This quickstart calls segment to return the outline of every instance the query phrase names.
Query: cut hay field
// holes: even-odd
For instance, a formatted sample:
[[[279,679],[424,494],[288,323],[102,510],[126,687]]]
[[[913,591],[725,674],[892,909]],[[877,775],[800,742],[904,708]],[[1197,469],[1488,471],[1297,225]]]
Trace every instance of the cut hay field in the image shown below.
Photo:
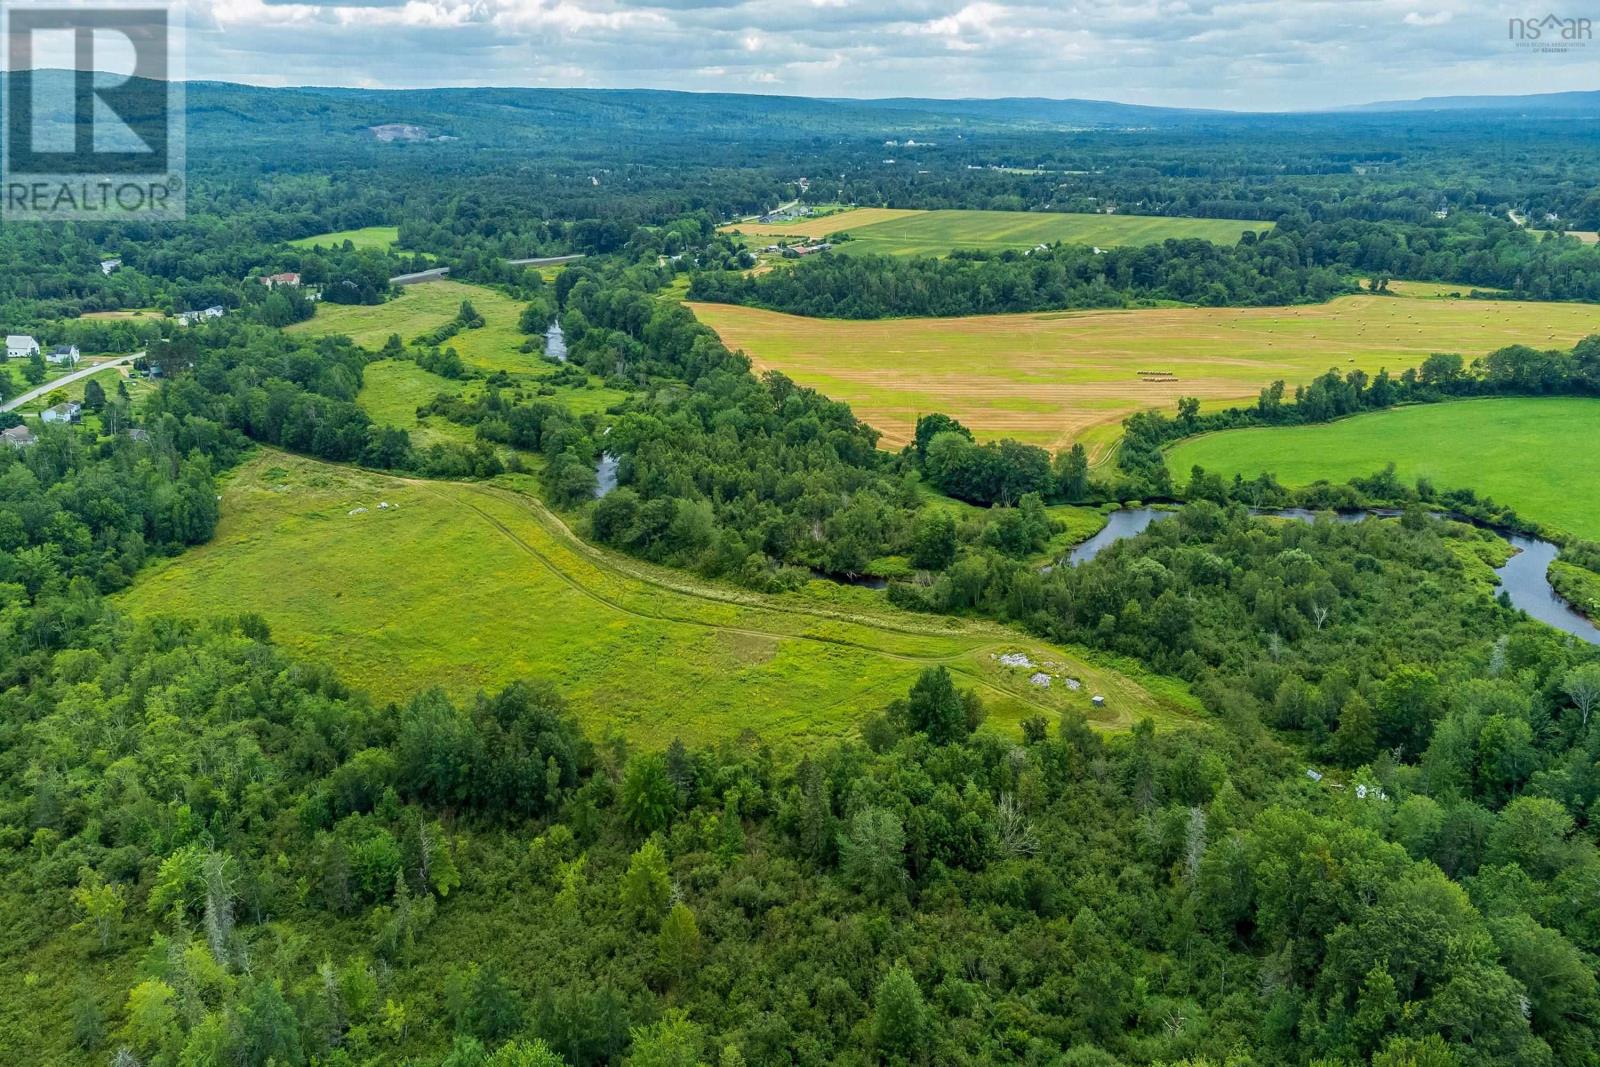
[[[836,251],[847,254],[942,255],[956,249],[999,251],[1062,242],[1108,247],[1147,244],[1171,238],[1199,238],[1232,245],[1245,230],[1267,231],[1273,224],[1263,221],[1120,215],[968,210],[917,211],[860,207],[829,216],[784,223],[736,223],[723,230],[771,240],[787,237],[816,239],[847,231],[852,240],[836,244]]]
[[[1600,332],[1600,305],[1354,295],[1321,305],[1237,309],[1174,308],[863,321],[814,319],[737,306],[695,303],[692,310],[733,348],[744,350],[759,369],[776,369],[849,405],[883,434],[886,447],[907,443],[917,416],[938,410],[958,418],[984,438],[1007,436],[1056,449],[1076,439],[1102,452],[1119,436],[1121,419],[1140,408],[1173,406],[1180,397],[1195,396],[1211,408],[1254,399],[1261,388],[1279,377],[1293,386],[1332,368],[1400,372],[1436,352],[1456,352],[1471,358],[1511,343],[1567,348],[1589,333]]]
[[[1404,481],[1427,477],[1440,487],[1469,487],[1545,525],[1589,539],[1600,540],[1600,400],[1577,398],[1483,399],[1407,407],[1313,426],[1243,429],[1212,434],[1178,443],[1169,453],[1169,466],[1181,481],[1195,464],[1229,477],[1236,472],[1248,477],[1270,472],[1286,485],[1298,486],[1322,479],[1338,482],[1373,473],[1392,461]]]
[[[384,250],[391,248],[398,240],[398,226],[371,226],[363,228],[319,234],[289,242],[290,246],[307,249],[320,246],[327,248],[340,247],[348,239],[356,249],[370,248]]]
[[[459,698],[521,678],[546,678],[558,686],[596,736],[615,727],[641,743],[728,738],[749,727],[773,742],[849,735],[865,714],[904,692],[921,669],[943,663],[986,697],[995,726],[1009,730],[1030,713],[1053,717],[1068,706],[1090,711],[1090,692],[1108,696],[1099,724],[1118,728],[1147,713],[1171,722],[1188,717],[1196,706],[1176,682],[1141,680],[994,625],[906,614],[824,590],[772,598],[704,584],[590,547],[509,478],[497,486],[407,480],[263,450],[224,481],[221,523],[214,541],[152,568],[116,602],[132,616],[260,613],[284,646],[336,667],[346,680],[385,701],[437,685]],[[1029,685],[1027,670],[1003,667],[995,656],[1017,650],[1085,683],[1077,693],[1058,683],[1046,691]]]
[[[732,223],[719,228],[721,232],[768,238],[793,238],[820,239],[844,229],[854,232],[874,224],[927,214],[923,211],[886,208],[851,208],[822,216],[767,223],[756,221]]]

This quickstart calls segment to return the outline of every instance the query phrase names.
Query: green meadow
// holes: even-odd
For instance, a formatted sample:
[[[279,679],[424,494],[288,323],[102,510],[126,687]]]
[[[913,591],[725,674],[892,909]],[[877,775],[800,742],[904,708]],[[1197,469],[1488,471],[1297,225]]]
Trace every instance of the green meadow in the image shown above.
[[[445,378],[422,369],[410,360],[386,359],[371,362],[363,369],[363,384],[357,399],[360,406],[378,423],[397,427],[409,431],[416,446],[423,447],[436,443],[468,443],[474,438],[473,428],[456,424],[438,415],[418,418],[417,407],[428,403],[441,393],[457,395],[463,392],[463,383]]]
[[[728,738],[748,728],[775,742],[850,735],[864,715],[900,695],[928,665],[943,664],[986,697],[995,727],[1010,730],[1029,715],[1079,708],[1107,728],[1123,727],[1142,714],[1170,722],[1188,716],[1196,705],[1176,681],[1129,674],[992,624],[899,613],[877,595],[815,583],[818,589],[773,598],[700,582],[589,546],[523,490],[527,477],[508,477],[493,485],[404,479],[263,450],[225,480],[220,528],[212,541],[154,567],[117,601],[133,616],[259,613],[277,640],[381,699],[399,700],[435,684],[460,697],[523,677],[554,681],[597,736],[615,728],[640,743]],[[997,656],[1021,651],[1059,679],[1047,690],[1030,684],[1028,669],[1004,667]],[[1108,697],[1104,710],[1090,707],[1093,692]]]
[[[295,247],[308,249],[318,246],[329,248],[342,246],[345,241],[349,241],[358,249],[370,248],[384,250],[391,248],[398,240],[398,226],[370,226],[362,228],[320,234],[288,242]]]
[[[1301,485],[1324,479],[1339,482],[1373,473],[1392,461],[1403,480],[1427,477],[1440,487],[1470,487],[1549,527],[1589,539],[1600,537],[1600,400],[1580,398],[1483,399],[1413,406],[1312,426],[1242,429],[1207,435],[1178,443],[1168,454],[1169,466],[1181,481],[1195,464],[1225,475],[1271,473],[1286,485]]]
[[[908,210],[861,208],[817,218],[775,223],[738,223],[723,228],[763,243],[783,238],[815,240],[844,232],[851,238],[836,245],[836,251],[849,254],[942,255],[956,249],[998,251],[1061,242],[1107,247],[1148,244],[1172,238],[1197,238],[1232,245],[1245,230],[1264,232],[1273,226],[1267,221],[1072,213],[971,210]]]
[[[380,305],[319,304],[315,317],[289,327],[287,332],[320,335],[344,334],[363,347],[377,350],[395,333],[406,342],[433,331],[456,316],[463,301],[468,299],[486,322],[481,329],[461,330],[444,344],[456,349],[466,367],[485,373],[501,371],[532,387],[555,372],[538,351],[525,353],[519,350],[529,338],[517,326],[524,305],[491,288],[445,280],[404,287],[398,296]],[[358,402],[376,420],[414,431],[420,444],[446,439],[469,440],[471,433],[435,417],[419,424],[414,409],[442,392],[458,394],[474,386],[423,371],[410,361],[376,361],[367,367]],[[604,387],[596,377],[587,388],[560,387],[553,394],[577,413],[598,412],[625,399],[625,392]]]

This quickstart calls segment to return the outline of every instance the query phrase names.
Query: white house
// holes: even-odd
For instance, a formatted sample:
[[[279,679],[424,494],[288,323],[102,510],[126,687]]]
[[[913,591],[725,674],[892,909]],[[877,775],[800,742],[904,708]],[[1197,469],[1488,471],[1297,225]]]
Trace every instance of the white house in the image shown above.
[[[68,423],[77,421],[81,415],[82,406],[77,402],[67,401],[45,409],[40,415],[41,421],[45,423]]]
[[[101,261],[100,265],[103,275],[109,276],[122,267],[122,261],[118,258],[112,258]]]
[[[199,321],[220,318],[225,314],[225,309],[219,305],[213,305],[202,310],[190,311],[183,312],[177,315],[179,325],[189,326]]]
[[[6,335],[6,359],[26,359],[39,352],[41,347],[36,339],[28,335]]]
[[[75,366],[80,356],[79,348],[75,345],[62,344],[54,346],[45,357],[49,363],[68,366]]]

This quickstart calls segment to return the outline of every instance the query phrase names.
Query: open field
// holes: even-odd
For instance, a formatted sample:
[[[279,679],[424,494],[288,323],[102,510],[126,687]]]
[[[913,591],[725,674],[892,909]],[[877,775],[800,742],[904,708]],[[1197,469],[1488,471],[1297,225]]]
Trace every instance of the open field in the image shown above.
[[[440,442],[470,443],[474,437],[474,428],[453,423],[437,414],[419,420],[416,413],[419,406],[428,403],[441,393],[457,395],[463,391],[463,383],[438,376],[420,368],[413,361],[385,359],[373,362],[364,367],[362,387],[357,398],[358,403],[376,422],[406,430],[411,434],[414,445],[424,447]]]
[[[1592,540],[1600,536],[1600,400],[1577,398],[1518,398],[1473,400],[1414,406],[1312,426],[1232,430],[1180,442],[1169,453],[1169,466],[1180,481],[1194,464],[1225,475],[1270,472],[1286,485],[1300,485],[1321,479],[1339,482],[1376,472],[1392,461],[1402,479],[1431,478],[1439,487],[1470,487],[1541,523]]]
[[[733,348],[743,349],[760,369],[777,369],[850,405],[858,415],[883,432],[886,447],[907,443],[917,416],[938,410],[954,416],[985,438],[1009,436],[1055,449],[1077,439],[1102,452],[1120,433],[1120,420],[1143,407],[1172,407],[1181,396],[1197,396],[1210,408],[1254,399],[1261,388],[1279,377],[1294,386],[1330,368],[1401,371],[1436,351],[1457,352],[1471,358],[1511,343],[1563,348],[1600,329],[1600,305],[1355,295],[1321,305],[1261,308],[1171,308],[864,321],[814,319],[736,306],[697,303],[689,306]]]
[[[85,320],[115,321],[120,320],[154,319],[158,320],[165,317],[163,312],[155,309],[126,309],[122,310],[112,310],[85,312],[79,317]]]
[[[421,334],[428,333],[454,318],[464,300],[470,300],[487,324],[482,329],[461,331],[444,344],[455,348],[467,364],[489,371],[527,369],[541,363],[539,356],[516,351],[527,338],[516,328],[522,305],[494,289],[442,279],[428,284],[404,287],[398,296],[380,305],[360,305],[319,303],[314,318],[288,327],[288,332],[322,335],[343,333],[365,348],[380,348],[392,333],[408,343]]]
[[[779,222],[739,222],[720,227],[720,232],[734,233],[750,236],[777,238],[781,237],[819,239],[846,229],[854,232],[873,224],[925,214],[921,211],[889,208],[854,208],[826,215]]]
[[[550,375],[554,369],[538,352],[524,353],[519,350],[527,338],[517,326],[524,305],[490,288],[445,280],[404,288],[401,295],[381,305],[319,304],[316,317],[288,328],[288,332],[320,335],[345,333],[364,348],[379,349],[393,333],[406,342],[432,331],[455,317],[463,300],[469,300],[486,322],[481,329],[462,330],[444,344],[456,349],[465,365],[483,372],[505,371],[532,384]],[[380,361],[367,367],[358,401],[375,419],[416,431],[415,407],[440,392],[461,393],[464,384],[429,374],[407,361]],[[577,412],[601,411],[625,398],[623,392],[598,386],[599,379],[591,379],[591,388],[562,387],[555,396]],[[416,441],[421,444],[443,439],[470,439],[471,433],[432,418]]]
[[[400,699],[436,683],[459,698],[525,676],[553,680],[596,735],[613,727],[644,743],[729,737],[748,727],[775,741],[849,734],[865,713],[902,694],[923,667],[942,663],[984,694],[996,725],[1009,729],[1029,713],[1053,717],[1066,706],[1088,710],[1091,692],[1108,696],[1100,724],[1123,727],[1142,714],[1175,721],[1195,706],[1175,683],[1162,679],[1140,681],[995,625],[899,613],[875,599],[798,593],[775,599],[702,583],[588,546],[509,478],[496,486],[408,480],[263,450],[225,480],[222,521],[214,541],[154,567],[117,601],[136,616],[260,613],[279,641],[319,662],[332,663],[348,681],[382,699]],[[1025,670],[1002,667],[994,656],[1017,650],[1084,681],[1083,690],[1033,688]]]
[[[1459,283],[1407,280],[1394,280],[1389,282],[1388,289],[1391,294],[1407,298],[1428,299],[1469,299],[1468,293],[1474,292],[1507,295],[1504,290],[1489,289],[1479,286],[1464,285]],[[1366,285],[1364,278],[1361,284]]]
[[[1584,244],[1593,244],[1600,243],[1600,232],[1568,230],[1563,232],[1562,235],[1574,238]],[[1527,232],[1542,239],[1545,235],[1557,233],[1557,231],[1530,228]]]
[[[398,226],[372,226],[356,229],[315,235],[288,242],[295,247],[308,249],[319,245],[323,247],[338,247],[348,240],[358,249],[371,248],[386,250],[393,246],[398,240]]]
[[[1059,241],[1108,247],[1147,244],[1171,238],[1199,238],[1232,245],[1245,230],[1266,231],[1273,224],[1261,221],[1118,215],[968,210],[914,211],[872,208],[853,210],[822,218],[770,224],[734,224],[724,230],[769,239],[784,237],[822,238],[844,230],[852,239],[836,246],[836,251],[849,254],[941,255],[955,249],[1000,251]]]

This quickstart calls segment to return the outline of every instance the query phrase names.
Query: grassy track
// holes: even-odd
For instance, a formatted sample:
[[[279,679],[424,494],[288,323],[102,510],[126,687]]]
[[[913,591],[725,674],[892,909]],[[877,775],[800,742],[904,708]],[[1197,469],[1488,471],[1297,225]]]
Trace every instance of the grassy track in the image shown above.
[[[393,246],[398,240],[398,226],[372,226],[358,229],[326,233],[290,241],[291,246],[308,249],[319,245],[323,247],[338,247],[348,240],[358,249],[371,248],[386,250]]]
[[[1120,728],[1144,713],[1173,721],[1194,708],[1175,682],[1132,677],[996,626],[894,612],[880,601],[799,593],[776,599],[703,584],[589,547],[510,479],[498,486],[405,480],[265,451],[227,479],[222,524],[213,542],[157,566],[118,600],[132,615],[261,613],[282,643],[339,669],[343,676],[382,699],[398,699],[436,683],[459,697],[521,677],[549,678],[561,687],[582,719],[598,731],[614,727],[643,742],[730,737],[748,727],[773,740],[848,735],[864,713],[903,692],[923,667],[942,662],[985,694],[995,724],[1009,729],[1028,714],[1054,715],[1069,705],[1088,710],[1091,691],[1109,697],[1100,724]],[[1060,683],[1042,691],[992,657],[1003,651],[1022,651],[1085,683],[1076,694]]]
[[[1286,485],[1301,485],[1320,479],[1339,481],[1372,473],[1393,461],[1402,479],[1429,478],[1442,487],[1471,487],[1542,523],[1590,539],[1600,539],[1600,400],[1573,398],[1475,400],[1409,407],[1315,426],[1235,430],[1180,442],[1169,454],[1169,465],[1180,479],[1196,464],[1225,475],[1273,472]]]
[[[1122,418],[1145,407],[1170,407],[1182,396],[1197,396],[1213,407],[1250,400],[1274,378],[1301,384],[1329,368],[1402,371],[1440,350],[1475,356],[1505,345],[1568,346],[1600,328],[1600,306],[1579,304],[1433,299],[1426,288],[1415,297],[1356,295],[1313,306],[1239,309],[1177,308],[866,321],[813,319],[729,305],[692,304],[697,315],[763,369],[774,368],[849,404],[895,447],[907,442],[917,415],[939,410],[956,417],[985,437],[1008,436],[1054,448],[1078,438],[1100,450],[1116,439]]]
[[[915,211],[864,207],[821,218],[779,223],[736,223],[723,230],[770,240],[784,237],[815,239],[845,231],[852,239],[837,246],[838,251],[852,254],[941,255],[955,249],[1000,251],[1059,241],[1108,247],[1154,243],[1169,238],[1199,238],[1232,245],[1245,230],[1265,231],[1273,224],[1263,221],[1117,215],[967,210]]]

